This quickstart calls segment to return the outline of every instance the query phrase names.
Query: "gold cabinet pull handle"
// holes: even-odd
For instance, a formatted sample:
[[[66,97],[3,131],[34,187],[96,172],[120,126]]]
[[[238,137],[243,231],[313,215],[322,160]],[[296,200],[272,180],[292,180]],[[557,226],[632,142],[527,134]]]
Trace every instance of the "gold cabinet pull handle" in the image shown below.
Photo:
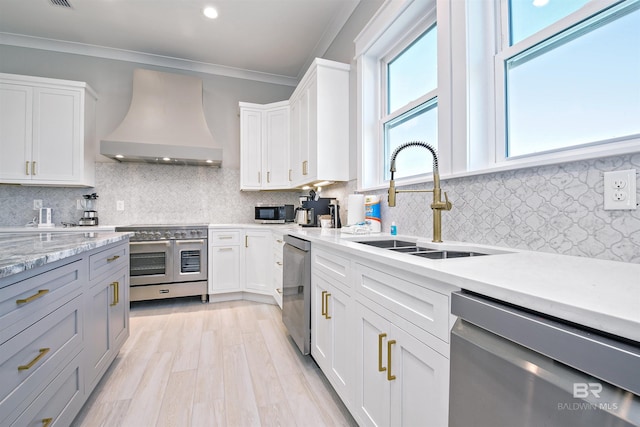
[[[248,237],[250,236],[246,235],[245,236],[245,247],[248,248]]]
[[[392,348],[391,350],[392,345],[396,343],[396,340],[389,340],[387,343],[387,364],[388,368],[387,373],[387,381],[391,381],[396,379],[396,376],[391,374],[392,370]]]
[[[110,286],[113,286],[113,302],[109,305],[112,306],[116,306],[119,302],[119,282],[116,281],[111,283]]]
[[[16,304],[21,305],[21,304],[25,304],[33,301],[43,296],[49,292],[49,289],[41,289],[35,294],[31,296],[24,299],[20,299],[16,300]]]
[[[291,175],[292,173],[292,169],[289,169],[288,172],[288,180],[291,181],[292,181]]]
[[[31,168],[32,174],[33,175],[35,176],[36,174],[36,161],[33,161],[32,164]]]
[[[267,183],[270,183],[270,171],[268,171],[267,174]]]
[[[282,289],[280,288],[278,288],[276,289],[277,293],[282,294]]]
[[[308,161],[306,160],[302,162],[302,168],[303,172],[302,173],[303,175],[307,175],[308,173]]]
[[[327,292],[328,291],[322,291],[321,297],[322,301],[321,310],[321,315],[325,317],[326,319],[326,305],[325,307],[326,301],[325,297]]]
[[[261,183],[261,172],[258,172],[258,183]]]
[[[114,261],[120,258],[120,256],[118,255],[114,255],[114,256],[107,258],[107,262],[109,262],[109,263]]]
[[[279,239],[276,239],[276,242],[280,244],[283,243],[283,240]]]
[[[218,236],[218,239],[222,240],[225,239],[231,239],[234,237],[230,235],[221,235],[223,236]]]
[[[381,333],[378,337],[378,371],[381,372],[386,371],[386,367],[382,366],[382,343],[383,339],[388,335],[385,333]]]
[[[280,266],[284,265],[283,264],[283,262],[279,261],[277,261],[276,264]]]
[[[25,170],[25,174],[28,175],[29,175],[29,163],[31,162],[27,161],[26,160]]]
[[[39,354],[32,361],[25,365],[22,365],[18,366],[18,371],[28,370],[32,367],[47,354],[50,350],[50,348],[42,348],[40,349],[39,350]]]
[[[328,301],[331,294],[327,292],[325,296],[326,300],[325,305],[325,310],[326,312],[325,317],[326,319],[330,319],[332,318],[329,314],[329,310]]]
[[[48,427],[52,424],[53,420],[53,418],[45,418],[43,419],[42,420],[42,427]]]

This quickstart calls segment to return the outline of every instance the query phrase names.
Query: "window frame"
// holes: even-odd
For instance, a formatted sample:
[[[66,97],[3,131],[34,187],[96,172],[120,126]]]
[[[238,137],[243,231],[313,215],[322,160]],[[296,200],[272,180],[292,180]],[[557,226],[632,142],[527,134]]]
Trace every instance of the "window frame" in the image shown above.
[[[383,4],[376,14],[355,40],[358,77],[357,100],[358,121],[357,126],[358,156],[357,187],[359,191],[386,188],[388,184],[384,169],[385,159],[384,124],[436,97],[438,109],[438,142],[439,152],[451,150],[443,147],[449,145],[448,131],[441,126],[450,126],[450,114],[442,114],[443,107],[440,95],[443,86],[448,88],[447,77],[450,73],[449,69],[441,67],[441,63],[449,64],[448,51],[448,22],[449,0],[411,0],[407,1],[389,0]],[[386,76],[388,63],[408,47],[433,26],[436,26],[437,36],[438,67],[437,88],[398,109],[391,114],[387,114],[387,99]],[[431,180],[431,160],[425,151],[425,173],[397,180],[398,185],[404,185]],[[440,171],[448,170],[448,166],[440,162]],[[446,25],[440,25],[441,19]],[[443,116],[449,120],[443,122]]]
[[[506,157],[507,131],[507,99],[506,88],[507,80],[506,63],[510,59],[554,36],[598,14],[607,9],[627,3],[629,6],[637,0],[595,0],[586,4],[581,8],[515,44],[510,45],[509,34],[509,20],[508,6],[509,0],[500,0],[499,7],[499,48],[494,57],[495,115],[495,143],[492,148],[493,156],[490,162],[481,169],[490,170],[504,170],[538,166],[623,154],[640,151],[640,135],[634,135],[626,137],[593,142],[588,144],[511,157]]]
[[[438,55],[438,152],[440,163],[440,174],[442,179],[479,175],[640,152],[640,135],[513,158],[505,158],[506,137],[505,64],[507,59],[564,30],[613,6],[626,3],[636,3],[640,0],[593,0],[566,17],[513,45],[509,46],[508,0],[479,1],[475,0],[386,0],[355,40],[355,56],[357,75],[357,120],[356,127],[357,149],[357,191],[385,189],[388,185],[382,169],[384,151],[382,118],[386,104],[382,98],[386,81],[378,61],[406,45],[411,33],[414,40],[432,25],[437,23]],[[428,182],[433,178],[428,174],[396,180],[398,186]],[[423,100],[417,100],[404,110],[415,108]],[[435,16],[435,21],[425,23],[426,16]]]

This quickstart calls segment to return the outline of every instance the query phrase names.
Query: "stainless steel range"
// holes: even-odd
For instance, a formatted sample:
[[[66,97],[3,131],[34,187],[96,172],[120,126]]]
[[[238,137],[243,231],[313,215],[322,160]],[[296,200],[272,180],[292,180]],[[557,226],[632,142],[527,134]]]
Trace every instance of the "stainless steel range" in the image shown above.
[[[198,224],[196,225],[137,225],[117,227],[115,231],[132,232],[136,233],[130,240],[130,300],[135,301],[199,295],[203,302],[207,301],[208,286],[207,281],[207,224]]]

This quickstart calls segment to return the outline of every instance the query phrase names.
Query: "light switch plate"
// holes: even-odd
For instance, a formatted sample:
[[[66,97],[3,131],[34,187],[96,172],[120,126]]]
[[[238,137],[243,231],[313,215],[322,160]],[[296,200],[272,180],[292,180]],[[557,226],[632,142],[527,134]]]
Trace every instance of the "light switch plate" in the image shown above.
[[[604,210],[633,210],[637,209],[636,180],[636,169],[630,169],[628,170],[604,172]]]

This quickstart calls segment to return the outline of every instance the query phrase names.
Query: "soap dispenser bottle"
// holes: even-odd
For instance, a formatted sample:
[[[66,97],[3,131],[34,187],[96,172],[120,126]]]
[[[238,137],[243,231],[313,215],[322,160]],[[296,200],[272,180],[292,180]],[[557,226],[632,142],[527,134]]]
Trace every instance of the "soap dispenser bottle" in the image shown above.
[[[396,223],[394,222],[392,222],[390,229],[390,234],[393,235],[397,235],[397,230]]]

